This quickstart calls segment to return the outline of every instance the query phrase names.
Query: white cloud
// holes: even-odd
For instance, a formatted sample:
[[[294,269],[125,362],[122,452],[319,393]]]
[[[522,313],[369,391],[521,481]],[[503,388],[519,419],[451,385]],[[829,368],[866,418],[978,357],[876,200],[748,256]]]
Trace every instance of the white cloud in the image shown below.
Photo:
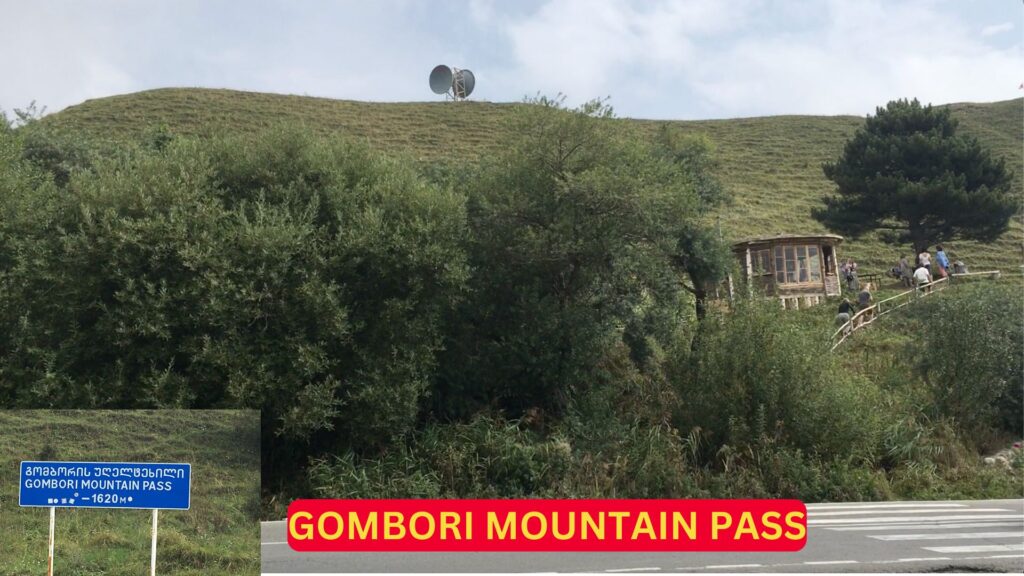
[[[884,4],[879,2],[835,0],[829,3],[822,26],[796,34],[759,35],[752,32],[723,53],[709,54],[691,76],[692,86],[703,99],[706,108],[723,116],[792,113],[831,114],[873,112],[875,106],[900,97],[916,97],[925,102],[939,103],[1016,98],[1016,76],[1023,65],[1020,44],[1007,49],[994,48],[979,41],[968,27],[953,16],[936,10],[932,3]]]
[[[947,6],[928,0],[911,0],[899,3],[876,0],[833,0],[811,4],[794,0],[726,2],[695,0],[658,0],[652,3],[623,0],[550,0],[526,16],[496,24],[509,40],[514,63],[498,73],[518,94],[566,92],[571,103],[610,94],[617,109],[625,102],[629,116],[681,117],[686,113],[669,111],[684,108],[703,117],[795,113],[864,114],[894,98],[913,97],[936,103],[1016,97],[1014,75],[1022,68],[1021,43],[1000,47],[987,44],[966,21]]]
[[[1010,31],[1014,28],[1013,22],[1005,22],[999,24],[991,25],[984,27],[981,31],[981,35],[985,37],[991,36]]]
[[[652,83],[679,76],[695,58],[697,40],[730,31],[742,24],[747,2],[720,2],[709,0],[663,0],[641,3],[618,0],[551,0],[530,16],[507,23],[504,31],[510,40],[515,65],[505,73],[518,79],[522,94],[538,90],[544,93],[564,92],[576,101],[612,94],[637,91],[650,91]]]

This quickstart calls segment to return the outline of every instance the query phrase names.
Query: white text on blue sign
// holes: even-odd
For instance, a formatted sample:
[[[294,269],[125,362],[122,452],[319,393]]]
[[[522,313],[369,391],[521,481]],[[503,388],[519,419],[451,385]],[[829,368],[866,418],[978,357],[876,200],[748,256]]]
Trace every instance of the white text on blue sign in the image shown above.
[[[46,462],[22,461],[19,482],[19,502],[20,506],[170,509],[188,509],[190,505],[191,465],[178,463],[66,462]]]

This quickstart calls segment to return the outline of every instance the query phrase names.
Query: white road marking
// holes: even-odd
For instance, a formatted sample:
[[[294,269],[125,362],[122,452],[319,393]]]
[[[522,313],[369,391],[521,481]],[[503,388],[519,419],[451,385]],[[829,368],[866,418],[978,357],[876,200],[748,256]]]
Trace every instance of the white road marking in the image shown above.
[[[263,546],[278,545],[285,545],[288,543],[286,542],[261,542],[262,547]]]
[[[758,564],[713,565],[693,567],[685,566],[676,569],[680,571],[685,571],[707,569],[764,568],[771,568],[791,566],[810,565],[849,564],[863,563],[868,564],[885,564],[940,561],[952,561],[953,557],[939,557],[905,558],[894,560],[866,561],[860,562],[853,560],[831,561],[811,561],[800,563],[781,563],[764,565]],[[963,557],[957,557],[956,560],[976,560],[995,559],[1024,558],[1024,555],[1010,554],[1012,555],[998,555]]]
[[[962,508],[968,505],[963,504],[940,502],[942,503],[889,503],[867,504],[843,504],[839,503],[833,504],[810,504],[806,505],[808,511],[818,510],[845,509],[887,509],[910,508],[946,508],[955,507]]]
[[[1019,544],[1005,545],[987,545],[965,546],[933,547],[925,547],[922,549],[940,553],[961,553],[984,552],[1001,552],[1024,551],[1024,543]]]
[[[949,529],[982,528],[1011,527],[1019,527],[1024,526],[1023,522],[996,522],[958,523],[946,523],[942,522],[930,524],[896,524],[853,526],[827,527],[826,529],[833,531],[864,531],[887,530],[926,530]]]
[[[869,518],[863,518],[849,519],[851,518],[814,520],[813,518],[808,518],[808,525],[854,524],[881,523],[913,522],[951,520],[996,520],[1019,519],[1020,515],[1003,515],[993,514],[991,515],[975,515],[941,516],[923,518],[920,516],[892,516]]]
[[[951,558],[949,557],[931,557],[927,558],[906,558],[894,560],[878,561],[874,561],[869,563],[880,564],[903,563],[908,562],[932,561],[951,560]]]
[[[862,515],[866,516],[879,513],[880,511],[874,510],[865,512],[859,511],[844,510],[842,511],[829,511],[823,512],[809,511],[809,518],[815,518],[825,516],[843,516]],[[940,509],[921,508],[917,509],[912,509],[898,510],[901,514],[924,513],[954,513],[968,511],[964,509],[950,508]],[[1012,510],[1000,508],[970,508],[970,512],[1009,512]]]
[[[645,568],[632,568],[614,569],[610,569],[604,571],[606,572],[614,573],[627,572],[650,571],[658,571],[662,569],[659,567],[649,567]]]
[[[879,535],[872,535],[867,537],[874,539],[885,541],[910,541],[914,540],[977,539],[1017,538],[1024,541],[1024,532],[984,532],[982,533],[942,533],[920,534],[901,534]]]

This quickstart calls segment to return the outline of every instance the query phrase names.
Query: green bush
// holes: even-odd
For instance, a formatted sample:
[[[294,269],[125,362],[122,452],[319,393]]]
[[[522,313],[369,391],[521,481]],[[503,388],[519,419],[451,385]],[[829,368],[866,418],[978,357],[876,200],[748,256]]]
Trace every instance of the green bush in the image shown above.
[[[564,440],[557,438],[543,439],[523,427],[520,423],[480,414],[468,423],[432,424],[412,440],[409,447],[397,446],[378,458],[359,458],[351,454],[313,461],[308,474],[310,483],[320,497],[359,498],[457,497],[462,498],[534,497],[562,495],[561,485],[571,464],[571,449]]]
[[[985,429],[996,427],[1020,437],[1024,430],[1024,330],[1020,319],[1024,318],[1024,301],[1021,297],[1019,284],[1012,282],[955,286],[918,306],[914,313],[919,335],[918,343],[908,351],[928,391],[929,408],[933,418],[951,418],[966,434],[977,434]]]
[[[525,428],[520,422],[479,414],[466,424],[433,425],[427,428],[418,443],[428,469],[436,471],[449,495],[456,497],[542,497],[561,493],[561,484],[572,462],[572,449],[565,439],[555,436],[545,438]]]
[[[690,359],[677,368],[673,377],[679,387],[682,406],[679,416],[680,429],[699,427],[709,440],[704,461],[725,445],[742,452],[748,447],[759,445],[764,438],[781,447],[792,447],[811,455],[822,455],[830,458],[856,456],[871,460],[881,431],[881,416],[875,406],[880,400],[878,389],[869,382],[841,369],[828,349],[827,328],[809,324],[803,319],[780,310],[776,303],[740,300],[734,311],[711,314],[702,329],[700,346]]]
[[[473,271],[470,295],[454,316],[443,359],[435,410],[446,415],[462,417],[490,404],[518,417],[533,408],[560,415],[572,398],[598,380],[601,361],[624,340],[623,331],[629,326],[627,341],[639,347],[648,335],[641,325],[660,316],[658,307],[678,313],[681,289],[672,258],[680,228],[698,216],[696,191],[683,166],[634,139],[624,138],[609,120],[612,110],[600,102],[590,102],[575,110],[564,110],[558,101],[543,100],[518,108],[508,128],[509,140],[501,153],[483,162],[469,188],[468,216],[471,233],[467,251]]]
[[[0,365],[0,404],[7,406],[213,407],[246,406],[264,410],[264,465],[281,470],[325,450],[375,452],[413,429],[430,388],[441,343],[443,317],[463,295],[466,278],[464,201],[459,195],[424,182],[410,165],[346,142],[315,140],[297,131],[281,130],[244,138],[227,137],[209,141],[175,140],[158,147],[125,149],[71,175],[66,188],[58,192],[52,178],[16,157],[20,144],[3,138],[0,202]]]

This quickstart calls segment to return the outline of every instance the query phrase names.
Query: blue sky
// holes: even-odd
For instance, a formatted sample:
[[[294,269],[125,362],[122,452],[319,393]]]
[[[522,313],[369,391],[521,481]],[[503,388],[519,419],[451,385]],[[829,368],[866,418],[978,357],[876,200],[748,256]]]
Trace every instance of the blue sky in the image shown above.
[[[727,0],[436,0],[323,1],[117,0],[0,0],[0,55],[0,109],[21,108],[34,100],[52,112],[90,98],[167,86],[202,86],[373,101],[427,101],[441,99],[429,90],[426,77],[438,63],[472,69],[478,82],[472,99],[500,102],[522,100],[525,96],[565,94],[569,104],[607,95],[618,115],[641,118],[701,119],[778,114],[866,114],[893,98],[914,97],[930,103],[1003,100],[1023,96],[1024,68],[1024,4],[1019,0]]]

